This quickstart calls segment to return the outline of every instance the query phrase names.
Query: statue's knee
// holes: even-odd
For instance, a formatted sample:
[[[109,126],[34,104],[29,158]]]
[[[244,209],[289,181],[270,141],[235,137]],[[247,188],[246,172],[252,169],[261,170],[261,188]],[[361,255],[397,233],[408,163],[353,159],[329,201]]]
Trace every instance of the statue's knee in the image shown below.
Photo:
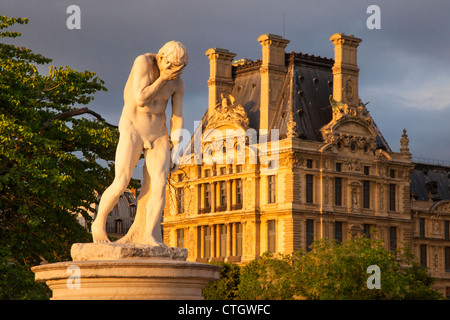
[[[160,197],[164,196],[165,193],[166,183],[155,183],[151,185],[151,192],[156,196],[160,196]]]

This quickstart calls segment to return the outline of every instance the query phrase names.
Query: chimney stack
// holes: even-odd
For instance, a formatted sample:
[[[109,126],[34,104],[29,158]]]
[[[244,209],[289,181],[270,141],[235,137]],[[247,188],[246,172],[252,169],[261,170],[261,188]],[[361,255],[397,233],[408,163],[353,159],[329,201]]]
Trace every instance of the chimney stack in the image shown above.
[[[358,79],[359,73],[359,69],[357,65],[357,47],[362,40],[351,35],[345,35],[343,32],[338,34],[335,34],[330,37],[330,41],[332,41],[335,47],[335,62],[333,68],[333,99],[337,101],[348,105],[355,106],[359,105]]]
[[[208,110],[211,110],[215,108],[217,104],[222,93],[231,93],[233,85],[232,72],[232,62],[236,54],[230,52],[226,49],[216,48],[209,48],[205,54],[210,58],[210,76],[208,81],[209,93]]]
[[[263,34],[257,39],[260,43],[262,47],[262,63],[260,71],[261,75],[261,89],[260,112],[260,129],[265,129],[269,130],[275,110],[277,99],[282,87],[287,70],[285,64],[285,48],[290,41],[285,39],[280,36],[272,34]]]

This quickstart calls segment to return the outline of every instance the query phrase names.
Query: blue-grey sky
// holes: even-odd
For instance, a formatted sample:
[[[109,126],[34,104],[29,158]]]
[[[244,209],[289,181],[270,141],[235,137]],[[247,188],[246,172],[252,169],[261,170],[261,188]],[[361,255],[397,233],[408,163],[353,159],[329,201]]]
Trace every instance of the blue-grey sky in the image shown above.
[[[378,126],[393,150],[398,152],[403,128],[407,129],[410,140],[410,151],[417,157],[450,161],[450,43],[447,38],[450,30],[450,2],[446,0],[419,1],[415,0],[340,0],[159,0],[108,0],[1,0],[0,14],[12,17],[28,17],[31,23],[13,29],[22,32],[22,37],[8,42],[29,48],[53,60],[52,65],[66,65],[80,71],[85,70],[96,72],[110,91],[97,94],[89,107],[102,115],[109,123],[118,124],[123,105],[123,89],[135,57],[145,52],[157,52],[166,41],[175,40],[183,42],[188,49],[190,61],[183,74],[186,85],[184,104],[185,127],[192,132],[195,120],[200,120],[207,107],[209,61],[205,54],[207,49],[213,47],[225,48],[237,54],[236,59],[246,58],[254,60],[261,58],[261,47],[257,40],[259,35],[267,33],[282,35],[291,41],[286,50],[334,58],[334,50],[329,38],[332,34],[342,32],[364,39],[358,49],[358,64],[360,69],[359,94],[364,102],[370,101],[367,107]],[[68,5],[78,5],[81,11],[81,30],[69,30],[65,24],[70,15],[66,13]],[[372,15],[365,12],[370,5],[380,6],[381,30],[369,30],[365,22]]]

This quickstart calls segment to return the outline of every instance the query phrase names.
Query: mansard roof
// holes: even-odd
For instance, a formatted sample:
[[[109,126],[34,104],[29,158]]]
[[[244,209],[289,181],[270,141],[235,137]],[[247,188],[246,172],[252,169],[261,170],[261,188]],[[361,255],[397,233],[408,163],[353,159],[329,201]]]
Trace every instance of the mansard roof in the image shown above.
[[[423,201],[434,200],[432,201],[450,200],[450,167],[448,166],[437,165],[421,163],[414,163],[414,169],[411,174],[411,192],[416,200]]]
[[[323,140],[320,129],[332,120],[332,110],[329,99],[333,92],[333,79],[332,68],[334,63],[333,59],[301,53],[292,52],[286,55],[286,64],[288,71],[282,90],[278,95],[277,108],[272,120],[271,129],[279,129],[280,138],[285,138],[288,131],[287,124],[290,118],[290,112],[292,112],[299,138],[307,140],[322,142]],[[245,60],[233,67],[234,86],[231,94],[236,98],[236,105],[241,104],[247,113],[251,127],[258,130],[260,122],[260,107],[261,79],[260,74],[261,60],[253,61]],[[389,146],[374,122],[372,123],[377,134],[377,147],[391,151]]]

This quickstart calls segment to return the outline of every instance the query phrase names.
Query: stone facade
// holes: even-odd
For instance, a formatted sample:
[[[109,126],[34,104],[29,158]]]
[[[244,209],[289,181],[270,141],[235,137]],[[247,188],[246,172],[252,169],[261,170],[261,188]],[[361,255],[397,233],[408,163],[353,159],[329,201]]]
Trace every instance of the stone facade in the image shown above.
[[[353,234],[364,235],[384,240],[386,249],[396,249],[406,244],[411,247],[438,280],[436,286],[445,295],[450,287],[450,241],[449,237],[450,201],[442,200],[417,199],[411,196],[411,176],[417,164],[411,162],[408,137],[405,130],[400,138],[401,146],[399,153],[391,150],[359,96],[358,83],[357,48],[362,39],[342,34],[334,34],[330,39],[335,47],[335,60],[298,53],[284,53],[289,40],[268,33],[257,38],[262,47],[262,60],[253,61],[244,59],[231,62],[236,55],[224,49],[209,49],[206,53],[210,60],[211,72],[208,84],[210,94],[208,110],[185,152],[179,171],[171,175],[167,189],[163,225],[164,242],[169,246],[188,248],[188,260],[202,262],[213,260],[247,263],[267,251],[289,254],[299,250],[308,250],[312,240],[321,238],[344,241]]]

